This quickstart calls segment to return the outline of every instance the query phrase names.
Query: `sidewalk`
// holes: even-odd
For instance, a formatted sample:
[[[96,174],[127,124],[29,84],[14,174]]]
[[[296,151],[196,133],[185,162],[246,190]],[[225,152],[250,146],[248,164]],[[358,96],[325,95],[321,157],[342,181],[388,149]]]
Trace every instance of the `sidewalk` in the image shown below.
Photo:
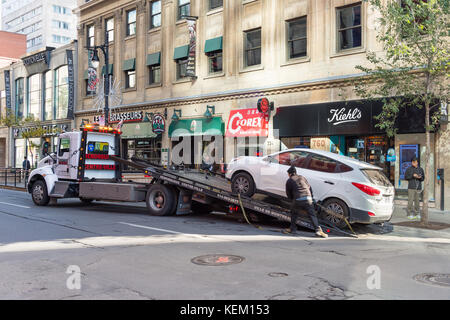
[[[449,224],[450,226],[450,211],[440,211],[439,209],[429,208],[429,222],[442,223]],[[407,219],[406,210],[406,206],[396,205],[395,206],[395,207],[393,215],[390,222],[393,224],[409,221],[411,221]]]

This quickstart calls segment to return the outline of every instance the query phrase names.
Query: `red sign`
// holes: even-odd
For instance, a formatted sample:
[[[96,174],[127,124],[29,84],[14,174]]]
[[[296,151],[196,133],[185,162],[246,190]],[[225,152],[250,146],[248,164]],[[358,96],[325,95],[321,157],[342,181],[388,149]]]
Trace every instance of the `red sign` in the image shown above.
[[[115,170],[116,168],[116,166],[114,165],[96,165],[86,164],[85,166],[85,170]]]
[[[109,155],[97,154],[86,154],[86,159],[92,159],[107,160],[109,159]]]
[[[235,137],[268,136],[269,128],[269,121],[268,116],[261,113],[255,108],[253,109],[249,109],[235,110],[231,111],[227,127],[226,136],[229,137]]]

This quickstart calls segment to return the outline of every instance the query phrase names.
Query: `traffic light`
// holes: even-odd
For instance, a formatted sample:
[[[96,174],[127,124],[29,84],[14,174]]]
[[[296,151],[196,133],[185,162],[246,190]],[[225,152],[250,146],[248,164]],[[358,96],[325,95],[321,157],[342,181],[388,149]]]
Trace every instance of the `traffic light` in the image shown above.
[[[45,156],[49,154],[49,149],[50,145],[49,142],[45,141],[43,144],[43,147],[42,152],[44,156],[45,154]]]

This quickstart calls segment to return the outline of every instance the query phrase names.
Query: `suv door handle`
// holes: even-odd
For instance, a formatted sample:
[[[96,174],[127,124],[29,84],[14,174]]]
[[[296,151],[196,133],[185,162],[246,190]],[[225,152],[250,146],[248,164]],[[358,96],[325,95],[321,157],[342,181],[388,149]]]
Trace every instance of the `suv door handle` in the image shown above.
[[[323,182],[331,185],[334,185],[336,183],[329,181],[325,181]]]

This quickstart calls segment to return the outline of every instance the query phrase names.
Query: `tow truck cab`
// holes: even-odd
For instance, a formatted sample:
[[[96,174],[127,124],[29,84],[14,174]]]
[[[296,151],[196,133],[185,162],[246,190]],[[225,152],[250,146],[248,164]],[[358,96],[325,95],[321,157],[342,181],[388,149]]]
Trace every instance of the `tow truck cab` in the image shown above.
[[[109,127],[101,127],[88,124],[79,131],[62,133],[59,136],[57,152],[50,155],[40,161],[37,168],[31,172],[28,182],[28,190],[33,196],[33,200],[37,200],[38,204],[43,205],[47,204],[50,198],[78,197],[78,182],[95,181],[116,182],[121,180],[121,167],[108,157],[112,156],[116,156],[120,155],[120,130]]]

